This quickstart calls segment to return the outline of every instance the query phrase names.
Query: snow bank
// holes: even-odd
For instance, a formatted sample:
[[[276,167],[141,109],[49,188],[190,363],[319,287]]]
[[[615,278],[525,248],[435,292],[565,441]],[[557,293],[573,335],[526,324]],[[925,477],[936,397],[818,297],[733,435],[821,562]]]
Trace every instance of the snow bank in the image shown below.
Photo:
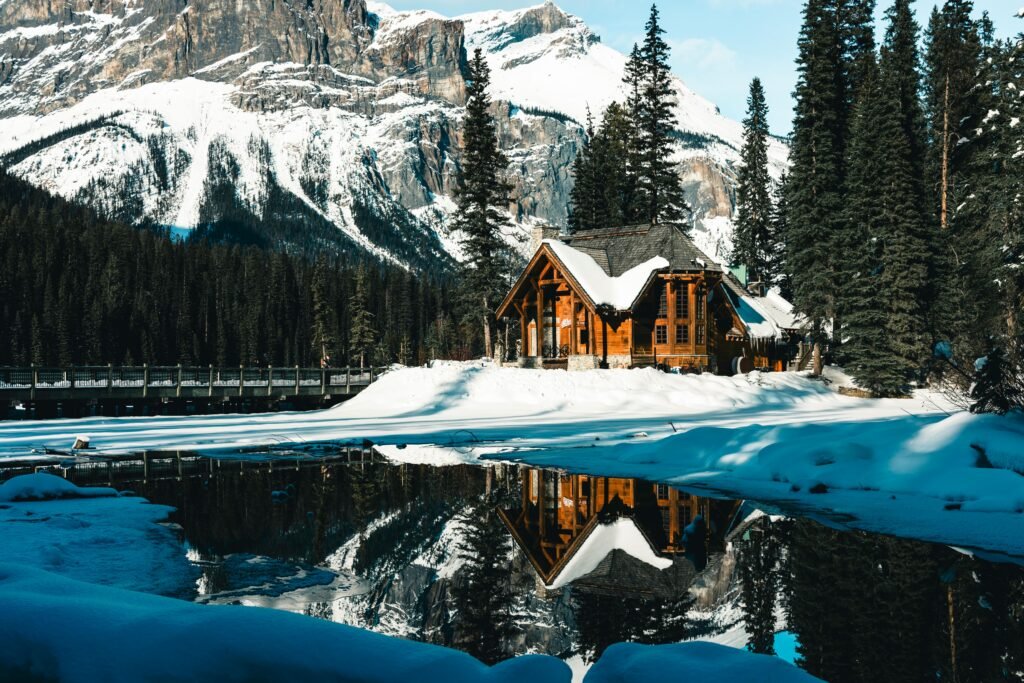
[[[6,502],[48,500],[67,498],[84,498],[118,496],[118,492],[110,488],[81,488],[55,475],[44,473],[37,473],[19,476],[0,484],[0,502]]]
[[[718,426],[701,426],[661,439],[624,443],[602,449],[555,448],[518,453],[516,459],[540,466],[552,466],[604,476],[638,477],[770,503],[866,530],[1019,556],[1024,554],[1020,539],[1024,537],[1024,416],[973,415],[964,412],[942,419],[908,415],[847,422],[840,413],[827,423]]]
[[[661,256],[657,256],[637,265],[616,277],[610,277],[592,257],[558,240],[547,239],[542,242],[552,251],[596,306],[607,306],[617,310],[627,310],[631,308],[654,273],[669,266],[669,262]]]
[[[721,683],[821,683],[819,679],[776,657],[754,654],[741,650],[706,642],[690,642],[681,644],[652,646],[624,643],[615,644],[608,648],[587,674],[584,683],[624,683],[643,680],[672,680],[715,681]]]
[[[535,655],[518,657],[490,668],[464,653],[422,643],[401,640],[296,614],[253,607],[202,605],[79,582],[26,567],[0,564],[0,667],[14,679],[20,676],[74,683],[157,681],[164,683],[179,681],[341,681],[367,683],[403,681],[495,682],[569,683],[571,670],[556,658]]]
[[[185,557],[181,543],[174,530],[159,524],[173,511],[170,507],[150,504],[143,498],[117,495],[110,489],[79,488],[60,478],[43,474],[33,474],[14,478],[0,486],[0,493],[8,490],[47,494],[48,499],[23,500],[0,505],[0,557],[5,562],[15,562],[80,580],[123,588],[167,595],[192,595],[197,572]]]

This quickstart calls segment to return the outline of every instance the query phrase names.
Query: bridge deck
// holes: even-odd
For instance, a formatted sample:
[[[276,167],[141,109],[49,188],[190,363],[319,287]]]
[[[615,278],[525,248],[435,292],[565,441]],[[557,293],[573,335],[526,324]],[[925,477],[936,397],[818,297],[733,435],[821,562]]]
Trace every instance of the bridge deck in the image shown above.
[[[382,375],[386,368],[303,368],[241,367],[237,368],[180,366],[114,366],[0,368],[0,400],[24,401],[93,399],[206,398],[352,395],[359,392]]]

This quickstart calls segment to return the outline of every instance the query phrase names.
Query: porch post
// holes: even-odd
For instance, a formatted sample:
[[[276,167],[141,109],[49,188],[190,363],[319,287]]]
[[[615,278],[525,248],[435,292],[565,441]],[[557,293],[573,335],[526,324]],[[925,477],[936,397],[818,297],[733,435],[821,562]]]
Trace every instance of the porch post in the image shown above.
[[[544,327],[544,301],[543,290],[538,287],[537,294],[537,346],[534,355],[539,357],[543,357]]]
[[[574,290],[570,290],[571,327],[571,332],[570,355],[577,355],[578,351],[578,347],[577,316],[578,316],[576,299]]]

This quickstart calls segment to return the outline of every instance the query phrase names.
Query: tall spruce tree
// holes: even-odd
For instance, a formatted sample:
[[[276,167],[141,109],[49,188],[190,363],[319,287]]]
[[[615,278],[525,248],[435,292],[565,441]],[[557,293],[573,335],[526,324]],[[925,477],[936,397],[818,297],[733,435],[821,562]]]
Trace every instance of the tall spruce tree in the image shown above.
[[[315,352],[319,357],[321,366],[324,367],[329,364],[333,350],[332,330],[336,329],[333,307],[328,289],[327,264],[326,259],[320,258],[315,263],[312,282],[313,319],[313,328],[312,339]]]
[[[750,279],[770,284],[774,279],[774,256],[777,251],[771,196],[771,180],[768,169],[768,144],[769,132],[767,119],[768,111],[764,90],[759,77],[751,81],[747,104],[747,115],[743,122],[744,132],[737,188],[738,206],[732,260],[735,264],[746,265]]]
[[[638,177],[639,189],[643,199],[641,206],[643,218],[651,223],[687,221],[690,211],[683,193],[681,180],[671,159],[673,152],[672,134],[677,124],[674,108],[676,102],[668,60],[670,49],[663,37],[665,32],[660,25],[660,14],[654,3],[645,26],[645,37],[639,52],[642,65],[642,85],[640,107],[632,114],[637,118],[639,129],[640,166]]]
[[[620,104],[613,102],[606,109],[600,126],[590,134],[588,143],[578,156],[574,164],[575,183],[570,200],[570,228],[573,232],[622,225],[628,221],[630,188],[632,184],[629,168],[631,125],[625,110]]]
[[[846,91],[843,87],[845,68],[836,0],[806,0],[798,46],[798,81],[794,95],[796,99],[787,200],[787,221],[785,241],[788,273],[792,281],[794,304],[809,320],[816,343],[820,344],[828,321],[835,316],[838,254],[844,254],[842,209],[843,205]]]
[[[508,225],[507,208],[510,185],[501,177],[509,161],[498,146],[495,122],[489,111],[491,100],[487,91],[490,81],[489,69],[481,51],[478,47],[469,63],[466,113],[464,123],[464,144],[461,168],[461,184],[455,194],[457,208],[453,226],[462,232],[465,257],[464,283],[470,307],[482,324],[484,351],[489,358],[492,354],[493,309],[502,295],[512,268],[512,257],[502,233]]]
[[[762,654],[775,654],[774,643],[776,621],[775,610],[780,583],[780,572],[781,548],[776,529],[768,516],[763,516],[752,524],[743,537],[737,562],[741,583],[741,603],[743,608],[745,629],[749,635],[748,650]]]
[[[981,39],[976,22],[972,18],[973,3],[969,0],[946,0],[941,7],[933,9],[925,36],[925,72],[924,87],[930,145],[928,159],[928,184],[932,187],[936,213],[942,230],[947,230],[956,197],[956,189],[959,172],[957,149],[971,123],[977,121],[979,92],[976,79],[981,63]]]
[[[511,612],[511,589],[508,565],[510,537],[496,510],[497,501],[490,495],[472,508],[467,518],[466,531],[457,548],[460,559],[464,562],[465,582],[455,593],[454,600],[458,610],[458,625],[466,651],[486,663],[495,664],[506,656],[506,642],[515,630]]]
[[[377,338],[373,322],[374,316],[369,310],[367,282],[367,272],[365,266],[360,266],[357,271],[354,290],[349,302],[350,327],[349,348],[350,353],[358,357],[360,370],[365,367],[367,354],[373,349]]]
[[[855,377],[861,385],[879,395],[899,394],[919,372],[927,355],[927,324],[925,306],[929,275],[931,237],[929,233],[922,178],[920,120],[917,112],[917,31],[908,0],[897,0],[887,12],[888,28],[877,73],[867,77],[856,109],[848,172],[847,229],[853,257],[843,279],[847,284],[839,298],[845,323],[845,354]]]

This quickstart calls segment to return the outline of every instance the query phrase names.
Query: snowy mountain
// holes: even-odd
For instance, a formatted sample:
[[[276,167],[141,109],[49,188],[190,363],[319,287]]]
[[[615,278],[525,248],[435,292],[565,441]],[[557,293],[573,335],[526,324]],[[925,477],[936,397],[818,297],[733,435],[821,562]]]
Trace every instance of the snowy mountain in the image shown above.
[[[602,44],[584,23],[550,3],[518,11],[477,13],[451,19],[427,11],[403,12],[366,0],[327,0],[237,3],[224,0],[0,0],[0,162],[31,182],[130,222],[151,221],[183,231],[215,222],[224,230],[249,230],[274,243],[366,250],[384,259],[414,267],[430,267],[459,257],[458,237],[447,229],[459,162],[467,51],[482,47],[492,67],[496,115],[514,189],[510,211],[520,232],[537,223],[565,224],[573,160],[583,138],[581,120],[622,96],[621,75],[626,56]],[[709,252],[724,253],[730,244],[735,166],[743,128],[677,80],[680,133],[678,160],[698,219],[697,242]],[[784,167],[787,149],[774,142],[770,156],[777,171]]]

